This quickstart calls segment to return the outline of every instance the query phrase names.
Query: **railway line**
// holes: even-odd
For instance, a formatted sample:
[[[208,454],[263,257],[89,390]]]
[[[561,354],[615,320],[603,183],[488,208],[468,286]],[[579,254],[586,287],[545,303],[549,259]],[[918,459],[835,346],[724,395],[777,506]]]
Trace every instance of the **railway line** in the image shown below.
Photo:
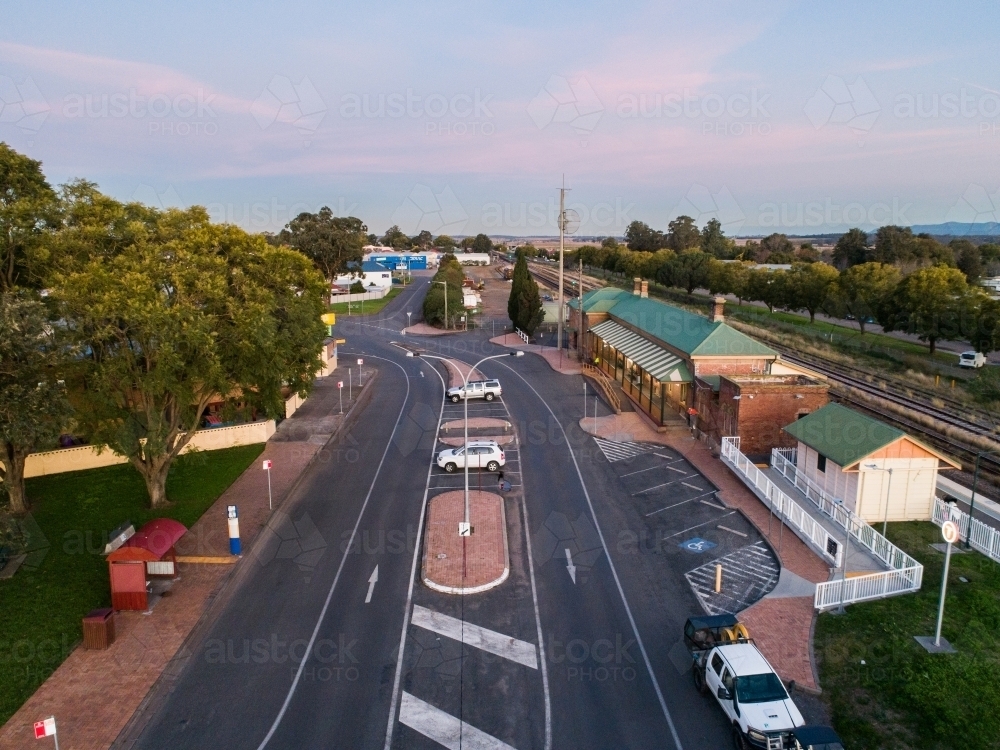
[[[533,277],[554,289],[558,287],[558,269],[536,263],[528,263],[529,271]],[[564,269],[564,293],[567,298],[574,298],[578,296],[577,288],[579,281],[579,274],[570,269]],[[604,287],[606,284],[585,275],[583,281],[584,293]]]

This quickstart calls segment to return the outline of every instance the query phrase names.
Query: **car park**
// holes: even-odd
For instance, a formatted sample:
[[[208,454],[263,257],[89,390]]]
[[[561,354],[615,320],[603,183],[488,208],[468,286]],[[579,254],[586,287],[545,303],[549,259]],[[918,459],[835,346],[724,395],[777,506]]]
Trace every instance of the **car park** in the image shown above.
[[[462,385],[449,388],[447,392],[447,398],[455,404],[464,398],[473,399],[478,398],[482,398],[487,401],[491,401],[502,395],[502,389],[498,380],[475,381],[471,381],[467,384]]]
[[[467,446],[443,450],[439,452],[437,459],[438,466],[450,474],[460,469],[466,468],[466,462],[468,458],[468,468],[486,469],[491,472],[495,472],[505,465],[505,454],[496,441],[470,441]]]

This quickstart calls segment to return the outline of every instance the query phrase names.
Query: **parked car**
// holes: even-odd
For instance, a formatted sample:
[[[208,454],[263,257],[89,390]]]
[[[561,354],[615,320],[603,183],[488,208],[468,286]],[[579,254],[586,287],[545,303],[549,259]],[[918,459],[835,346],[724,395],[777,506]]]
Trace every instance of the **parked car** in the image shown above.
[[[461,468],[465,468],[467,455],[469,468],[484,468],[488,471],[495,472],[505,465],[505,454],[496,441],[470,441],[466,447],[442,450],[437,456],[437,464],[447,472],[452,473]]]
[[[739,750],[758,748],[766,750],[790,750],[797,747],[793,730],[804,725],[805,721],[775,671],[749,638],[746,630],[732,614],[692,618],[685,623],[684,638],[694,660],[694,680],[697,688],[712,695],[731,722],[734,746]]]
[[[458,402],[463,398],[483,398],[489,402],[502,395],[502,389],[498,380],[487,380],[485,381],[473,381],[469,382],[467,388],[465,385],[449,388],[447,392],[447,398],[454,403]]]
[[[984,366],[987,361],[985,355],[979,352],[973,351],[961,352],[958,365],[961,367],[970,368],[979,368]]]

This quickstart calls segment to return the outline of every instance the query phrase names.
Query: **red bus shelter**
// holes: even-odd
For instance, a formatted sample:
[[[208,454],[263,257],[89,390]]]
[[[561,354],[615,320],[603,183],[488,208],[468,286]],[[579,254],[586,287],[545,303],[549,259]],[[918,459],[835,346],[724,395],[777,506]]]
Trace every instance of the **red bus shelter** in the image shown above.
[[[176,555],[174,546],[187,530],[183,525],[173,519],[159,518],[150,521],[125,542],[123,546],[108,555],[109,571],[113,608],[117,610],[147,610],[150,578],[173,578],[176,574]]]

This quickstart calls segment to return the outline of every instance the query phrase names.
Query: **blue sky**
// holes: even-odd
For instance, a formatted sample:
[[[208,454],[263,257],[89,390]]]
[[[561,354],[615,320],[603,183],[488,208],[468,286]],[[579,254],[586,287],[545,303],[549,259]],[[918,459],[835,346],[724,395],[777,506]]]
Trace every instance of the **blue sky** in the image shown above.
[[[325,206],[363,218],[376,233],[397,222],[405,231],[529,235],[553,233],[556,190],[564,173],[586,234],[621,234],[633,218],[661,227],[681,212],[703,222],[715,215],[732,234],[806,233],[891,223],[911,224],[1000,219],[1000,66],[994,57],[1000,10],[996,3],[526,3],[385,3],[381,4],[176,2],[165,4],[7,2],[0,31],[0,139],[42,161],[51,181],[90,178],[115,197],[163,205],[205,204],[213,216],[255,230],[277,230],[292,214]]]

